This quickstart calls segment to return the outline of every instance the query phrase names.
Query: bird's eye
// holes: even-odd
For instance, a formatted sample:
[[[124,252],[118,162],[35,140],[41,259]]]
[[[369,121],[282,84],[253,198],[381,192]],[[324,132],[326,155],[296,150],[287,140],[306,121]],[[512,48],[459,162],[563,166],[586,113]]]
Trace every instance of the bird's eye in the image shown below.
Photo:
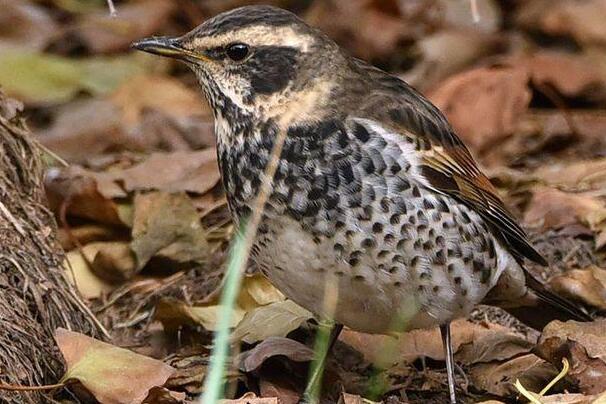
[[[226,53],[228,57],[234,61],[241,61],[245,59],[250,53],[250,49],[248,45],[240,43],[230,44],[226,49]]]

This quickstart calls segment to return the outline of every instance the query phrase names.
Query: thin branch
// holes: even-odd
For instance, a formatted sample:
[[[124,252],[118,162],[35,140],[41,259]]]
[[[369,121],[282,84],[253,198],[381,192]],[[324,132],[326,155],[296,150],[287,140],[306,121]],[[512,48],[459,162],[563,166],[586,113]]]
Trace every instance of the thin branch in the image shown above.
[[[113,2],[113,0],[107,0],[107,4],[109,8],[110,14],[111,17],[115,17],[117,16],[117,12],[115,6]]]
[[[471,6],[471,10],[474,24],[475,23],[476,24],[480,22],[480,15],[477,0],[470,0]]]

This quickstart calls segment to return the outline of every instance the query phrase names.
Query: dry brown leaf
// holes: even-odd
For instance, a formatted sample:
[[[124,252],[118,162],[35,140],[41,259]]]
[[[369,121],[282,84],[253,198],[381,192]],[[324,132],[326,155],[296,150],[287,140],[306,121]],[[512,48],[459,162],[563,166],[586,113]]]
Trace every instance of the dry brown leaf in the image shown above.
[[[535,30],[539,29],[551,35],[570,36],[583,44],[606,44],[606,27],[603,23],[606,19],[606,3],[602,0],[569,1],[565,0],[541,0],[539,1],[530,1],[521,3],[522,7],[517,11],[517,19],[520,24],[529,29]]]
[[[119,6],[115,16],[110,16],[106,10],[101,9],[97,12],[85,14],[70,33],[83,41],[86,47],[94,53],[111,53],[128,49],[132,42],[143,37],[157,33],[175,8],[174,2],[170,0],[144,0]]]
[[[103,180],[103,176],[96,176],[92,173],[77,166],[71,166],[62,170],[56,169],[49,170],[45,178],[45,188],[51,209],[59,214],[64,208],[68,215],[84,218],[108,225],[122,225],[126,224],[121,216],[120,207],[100,191],[104,189],[111,194],[117,193],[114,183],[110,181],[99,183],[96,178]]]
[[[222,404],[281,404],[277,397],[265,398],[261,398],[257,397],[254,393],[250,392],[244,394],[241,398],[232,400],[220,400],[219,403]]]
[[[205,329],[211,331],[216,331],[218,317],[221,307],[217,305],[205,306],[192,306],[173,298],[161,298],[156,307],[154,318],[162,323],[165,330],[169,332],[175,332],[180,329],[183,325],[195,326],[201,326]],[[245,311],[236,307],[232,312],[230,327],[236,327],[245,315]]]
[[[283,337],[300,326],[306,321],[314,317],[311,313],[290,300],[285,300],[262,306],[247,312],[242,320],[233,331],[231,338],[236,341],[242,341],[250,344],[267,339],[272,336],[279,336]]]
[[[86,224],[76,227],[72,227],[68,230],[64,228],[58,229],[58,238],[63,249],[67,251],[71,250],[77,247],[76,243],[81,245],[85,245],[92,242],[114,240],[121,238],[121,233],[115,227],[105,226],[97,224]]]
[[[56,23],[49,15],[46,9],[30,1],[24,0],[17,1],[11,0],[0,0],[0,7],[3,11],[0,14],[0,24],[3,28],[0,37],[0,51],[10,47],[26,47],[30,49],[41,50],[53,37],[56,34],[58,27]]]
[[[190,199],[184,193],[172,194],[157,192],[145,194],[140,194],[135,197],[131,248],[137,259],[137,269],[140,270],[154,257],[162,258],[164,267],[169,262],[176,266],[186,263],[201,262],[207,258],[208,252],[206,232],[201,226],[198,214]]]
[[[251,349],[240,354],[237,360],[240,369],[244,372],[252,372],[258,369],[269,358],[277,356],[284,356],[293,361],[298,362],[307,362],[313,360],[314,356],[314,351],[305,345],[297,341],[282,337],[269,337]]]
[[[569,393],[564,393],[562,394],[557,394],[544,396],[540,399],[542,404],[604,404],[606,401],[606,395],[604,394],[589,395]]]
[[[126,149],[132,149],[137,150],[141,149],[133,139],[129,139],[122,129],[120,110],[110,102],[103,99],[94,98],[70,103],[58,111],[56,119],[49,128],[38,132],[37,136],[41,143],[68,161],[82,163],[92,156],[111,151]]]
[[[247,275],[243,277],[238,297],[236,301],[236,305],[246,311],[249,311],[258,307],[285,300],[284,295],[272,285],[266,277],[258,273],[251,275]],[[223,288],[223,284],[212,292],[201,302],[205,305],[218,305]]]
[[[592,267],[583,269],[575,269],[567,271],[563,274],[552,278],[549,283],[552,289],[556,292],[568,298],[580,300],[587,304],[594,306],[602,310],[606,310],[606,270],[593,265]]]
[[[177,392],[169,390],[163,387],[155,387],[150,390],[148,395],[143,402],[145,404],[177,404],[185,402],[187,397],[186,393],[181,392]]]
[[[346,329],[341,332],[340,340],[351,346],[363,354],[365,359],[382,367],[390,366],[395,362],[403,360],[411,362],[420,357],[428,357],[438,360],[444,360],[444,354],[439,329],[423,330],[414,330],[400,335],[397,339],[389,336],[365,334]],[[517,334],[512,333],[510,329],[497,324],[488,324],[482,325],[461,319],[454,321],[451,325],[451,330],[453,341],[453,348],[457,361],[467,364],[497,360],[503,360],[530,351],[534,344],[530,341]]]
[[[130,247],[129,243],[125,242],[108,242],[103,244],[91,262],[94,274],[103,279],[111,283],[116,283],[123,282],[132,278],[136,272],[136,260],[133,252]]]
[[[532,198],[527,208],[524,216],[524,220],[527,224],[535,226],[539,225],[545,229],[551,228],[555,229],[579,223],[587,226],[593,230],[599,230],[606,216],[606,205],[601,201],[594,197],[577,194],[567,193],[552,188],[542,187],[537,187],[533,192]]]
[[[464,72],[453,76],[429,93],[429,97],[447,116],[456,131],[468,145],[477,151],[482,151],[501,142],[505,138],[513,134],[517,127],[519,118],[527,109],[530,99],[530,92],[527,87],[528,75],[525,69],[516,67],[483,67]]]
[[[570,369],[567,376],[577,384],[581,392],[585,394],[597,394],[606,391],[606,320],[602,319],[587,323],[582,323],[574,321],[561,322],[556,320],[548,324],[543,331],[536,349],[537,354],[557,366],[561,366],[562,358],[566,357],[570,364]]]
[[[117,286],[102,279],[95,275],[87,262],[92,262],[100,249],[104,246],[105,243],[91,243],[83,247],[81,251],[76,250],[66,253],[66,266],[67,277],[70,282],[76,286],[81,296],[87,299],[99,298],[104,294],[108,293],[115,289]]]
[[[515,381],[519,379],[523,386],[531,391],[541,391],[559,372],[549,363],[533,354],[526,354],[526,355],[515,357],[505,362],[494,362],[477,364],[471,368],[468,374],[474,386],[495,395],[502,396],[509,396],[519,394],[518,390],[514,387]]]
[[[353,394],[351,394],[343,392],[339,398],[338,404],[364,404],[364,401],[361,396]]]
[[[259,382],[259,388],[261,397],[274,397],[278,398],[280,404],[297,404],[301,402],[300,400],[302,395],[298,390],[298,387],[295,382],[289,377],[285,375],[281,375],[282,377],[278,376],[271,379],[261,378]]]
[[[145,110],[150,109],[162,112],[175,119],[200,116],[210,120],[212,116],[208,106],[197,92],[187,87],[181,82],[173,78],[161,75],[145,75],[136,77],[119,87],[108,99],[122,111],[122,122],[129,128],[141,123]]]
[[[459,72],[480,58],[488,55],[496,50],[498,43],[498,37],[480,33],[474,30],[465,30],[445,29],[419,39],[416,44],[421,55],[420,60],[413,69],[402,75],[403,79],[421,91],[432,88],[436,84],[455,73]]]
[[[55,332],[55,338],[67,365],[67,370],[62,380],[78,380],[96,399],[105,404],[135,404],[143,402],[151,388],[163,385],[173,373],[174,369],[160,361],[111,345],[78,333],[59,328]]]
[[[215,150],[210,149],[199,151],[180,151],[169,153],[153,153],[144,161],[128,169],[113,172],[113,179],[123,181],[126,191],[149,190],[158,190],[168,192],[187,192],[203,194],[213,188],[220,181],[220,175],[218,170]]]
[[[583,94],[598,95],[604,96],[604,76],[602,72],[584,56],[561,52],[545,51],[541,51],[524,60],[512,61],[512,65],[525,65],[533,82],[537,85],[551,85],[561,94],[568,97],[582,96]]]
[[[312,3],[305,14],[305,20],[312,25],[319,28],[355,55],[365,59],[379,58],[389,56],[395,51],[399,43],[411,35],[405,23],[399,16],[388,13],[376,6],[377,2],[370,0],[351,0],[346,2],[339,2],[317,1]],[[393,8],[398,9],[397,2],[392,2],[396,4]],[[393,1],[385,1],[389,3]]]
[[[556,187],[568,191],[582,191],[602,189],[606,188],[606,158],[602,158],[591,160],[583,160],[571,162],[556,162],[539,167],[533,174],[536,177],[550,186]]]

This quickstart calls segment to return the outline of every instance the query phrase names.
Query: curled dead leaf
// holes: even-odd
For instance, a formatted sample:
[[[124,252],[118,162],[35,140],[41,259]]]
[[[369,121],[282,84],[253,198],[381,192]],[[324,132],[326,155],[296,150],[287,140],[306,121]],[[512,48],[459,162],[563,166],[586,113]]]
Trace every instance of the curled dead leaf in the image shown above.
[[[576,383],[583,394],[597,394],[606,391],[606,320],[601,319],[590,323],[582,323],[574,321],[561,322],[554,321],[547,325],[543,331],[536,349],[537,354],[557,366],[561,363],[562,358],[566,357],[571,366],[567,376]]]
[[[446,115],[458,134],[462,137],[464,141],[476,151],[482,151],[501,142],[504,138],[513,134],[517,127],[519,115],[525,112],[530,100],[530,92],[527,86],[528,74],[525,69],[518,67],[481,67],[452,76],[436,88],[430,92],[429,97]]]
[[[190,199],[184,193],[174,194],[159,192],[154,192],[146,194],[140,194],[135,197],[131,248],[137,259],[137,270],[141,270],[153,257],[162,258],[165,267],[169,262],[174,266],[187,263],[200,262],[206,259],[209,251],[207,247],[206,234],[200,223],[198,214]],[[172,212],[168,216],[167,212]]]
[[[457,361],[466,364],[504,360],[528,352],[534,345],[532,341],[512,332],[507,328],[497,324],[490,323],[482,325],[464,320],[456,320],[451,325],[451,330],[453,341],[453,348]],[[420,357],[428,357],[438,360],[444,360],[444,354],[439,330],[435,329],[427,330],[415,330],[399,335],[397,339],[391,336],[363,334],[345,328],[341,334],[340,340],[351,346],[363,354],[365,359],[382,367],[390,366],[395,362],[404,360],[410,362]]]
[[[288,338],[271,336],[251,349],[240,354],[237,360],[240,369],[244,372],[251,372],[257,370],[269,358],[277,356],[284,356],[293,361],[298,362],[305,362],[313,360],[314,356],[314,350],[297,341]]]
[[[211,331],[215,331],[220,310],[220,306],[215,305],[205,306],[192,306],[173,298],[161,298],[156,307],[154,317],[162,323],[165,330],[169,332],[175,332],[180,329],[183,325],[195,326],[201,326],[205,329]],[[235,327],[244,317],[245,311],[239,308],[235,308],[232,313],[230,327]]]
[[[516,380],[520,380],[523,386],[532,391],[541,391],[559,372],[549,363],[533,354],[525,354],[525,355],[514,357],[504,362],[500,361],[477,364],[471,368],[468,374],[474,386],[493,394],[500,396],[509,396],[519,394],[514,385]]]
[[[598,308],[602,310],[606,310],[606,270],[595,266],[583,269],[575,269],[567,271],[563,274],[555,277],[550,280],[550,285],[553,290],[569,298],[583,301],[585,303]]]
[[[300,326],[306,321],[314,317],[311,313],[290,300],[286,300],[259,307],[248,312],[234,330],[231,337],[234,341],[242,341],[250,344],[267,339],[272,336],[278,336],[283,337]]]
[[[209,148],[201,151],[180,151],[169,153],[152,153],[146,160],[129,168],[112,173],[114,180],[123,181],[126,191],[151,190],[158,190],[166,192],[187,192],[204,194],[216,185],[220,179],[217,163],[215,150]]]
[[[62,380],[78,380],[96,399],[105,404],[135,404],[143,402],[151,388],[163,385],[174,371],[174,369],[160,361],[111,345],[78,333],[59,328],[55,332],[55,338],[67,365],[67,370]]]
[[[257,397],[253,392],[248,392],[239,399],[229,400],[220,400],[219,403],[222,404],[280,404],[280,403],[277,397],[269,397],[263,398]]]

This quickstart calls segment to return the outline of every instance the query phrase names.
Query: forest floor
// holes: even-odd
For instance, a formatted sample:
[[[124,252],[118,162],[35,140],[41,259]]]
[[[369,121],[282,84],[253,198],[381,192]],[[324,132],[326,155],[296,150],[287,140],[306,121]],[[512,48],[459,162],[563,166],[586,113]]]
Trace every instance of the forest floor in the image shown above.
[[[112,338],[105,345],[76,333],[57,331],[56,340],[66,359],[67,378],[79,380],[84,388],[52,392],[59,400],[88,402],[91,396],[104,403],[119,402],[127,389],[134,402],[167,403],[193,400],[200,393],[208,364],[225,260],[233,232],[216,164],[212,114],[199,92],[193,75],[178,63],[129,51],[130,42],[146,36],[180,34],[221,11],[252,2],[240,0],[160,0],[116,1],[117,16],[110,18],[105,1],[15,0],[2,3],[0,39],[0,85],[3,91],[25,104],[25,115],[36,140],[51,152],[47,154],[46,193],[59,225],[59,239],[70,265],[69,276]],[[350,52],[400,76],[429,97],[447,116],[550,266],[529,269],[557,293],[578,303],[597,317],[606,309],[606,28],[606,3],[601,0],[480,0],[349,0],[277,0],[261,2],[287,7],[327,33]],[[605,403],[606,379],[606,323],[552,323],[544,330],[530,330],[502,310],[481,305],[468,320],[457,320],[453,325],[457,380],[463,402],[528,402],[523,389],[538,393],[561,373],[563,357],[571,364],[565,376],[541,399],[543,403]],[[297,403],[306,384],[316,325],[308,313],[287,300],[251,267],[239,295],[233,326],[239,352],[228,371],[228,395],[242,403]],[[443,353],[438,330],[420,330],[394,337],[370,335],[344,330],[326,366],[324,402],[445,403],[448,397]],[[108,354],[127,369],[124,374],[108,373],[101,358]]]

